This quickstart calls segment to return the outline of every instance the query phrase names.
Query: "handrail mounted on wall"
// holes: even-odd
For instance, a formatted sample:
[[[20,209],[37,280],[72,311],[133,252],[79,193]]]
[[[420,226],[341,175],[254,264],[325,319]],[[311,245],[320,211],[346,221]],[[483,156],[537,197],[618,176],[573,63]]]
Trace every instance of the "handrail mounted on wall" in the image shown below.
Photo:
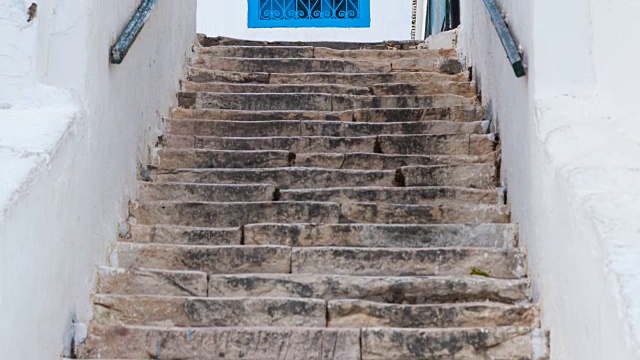
[[[111,50],[110,59],[111,63],[116,64],[121,64],[129,50],[149,18],[152,11],[159,0],[143,0],[141,4],[120,36]]]
[[[493,23],[505,49],[506,53],[515,73],[516,77],[522,77],[526,75],[526,71],[520,54],[514,40],[498,7],[494,0],[482,0],[486,7]]]

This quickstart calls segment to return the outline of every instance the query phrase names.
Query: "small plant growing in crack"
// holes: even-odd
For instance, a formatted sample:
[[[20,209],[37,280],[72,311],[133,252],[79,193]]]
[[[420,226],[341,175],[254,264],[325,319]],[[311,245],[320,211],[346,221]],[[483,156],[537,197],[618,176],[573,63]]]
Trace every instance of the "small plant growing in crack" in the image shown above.
[[[473,267],[471,271],[471,275],[475,276],[490,277],[490,275],[486,272],[479,269],[480,268]]]

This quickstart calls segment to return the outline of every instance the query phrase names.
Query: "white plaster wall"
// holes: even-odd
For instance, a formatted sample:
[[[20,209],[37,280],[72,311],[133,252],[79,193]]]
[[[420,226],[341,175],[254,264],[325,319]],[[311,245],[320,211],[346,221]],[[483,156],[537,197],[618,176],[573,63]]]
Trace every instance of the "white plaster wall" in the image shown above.
[[[525,51],[529,77],[516,79],[482,2],[462,1],[462,28],[460,45],[478,80],[484,100],[490,107],[502,140],[503,158],[503,181],[507,187],[514,220],[520,224],[522,245],[528,249],[531,278],[535,287],[535,298],[541,302],[543,313],[543,326],[551,330],[552,359],[566,360],[639,359],[637,326],[640,322],[640,256],[639,227],[640,149],[631,134],[621,132],[623,122],[634,117],[619,115],[619,108],[631,109],[633,95],[629,94],[638,74],[620,74],[620,66],[626,63],[619,51],[627,52],[639,25],[623,25],[634,30],[617,39],[625,31],[617,25],[633,20],[631,13],[638,5],[619,0],[620,9],[610,11],[617,6],[606,0],[591,0],[591,7],[585,5],[583,0],[542,0],[531,2],[503,0],[499,3],[518,42]]]
[[[252,29],[248,28],[248,0],[198,0],[198,32],[211,37],[220,36],[251,40],[276,41],[336,41],[359,42],[375,42],[387,40],[410,40],[412,23],[412,0],[371,0],[371,28],[286,28]]]
[[[122,0],[103,1],[41,0],[38,15],[25,36],[18,27],[11,30],[23,38],[36,31],[35,43],[19,44],[0,35],[0,63],[31,59],[27,68],[35,74],[37,84],[13,82],[18,72],[0,70],[0,88],[14,95],[0,98],[0,181],[0,357],[4,359],[59,359],[69,335],[69,323],[74,316],[86,324],[91,316],[89,296],[95,283],[95,266],[107,263],[108,246],[117,239],[117,224],[125,219],[129,199],[135,197],[135,182],[138,165],[145,163],[149,149],[163,129],[162,118],[174,102],[179,80],[195,39],[196,0],[160,1],[122,65],[110,65],[109,60],[110,47],[134,12],[139,2]],[[26,9],[29,3],[22,0],[0,0],[0,8]],[[9,52],[12,58],[1,56]]]

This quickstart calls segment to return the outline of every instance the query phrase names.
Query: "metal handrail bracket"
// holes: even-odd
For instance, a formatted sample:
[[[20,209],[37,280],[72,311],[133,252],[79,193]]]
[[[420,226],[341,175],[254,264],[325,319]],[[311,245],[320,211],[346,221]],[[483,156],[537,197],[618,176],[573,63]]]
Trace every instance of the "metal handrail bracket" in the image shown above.
[[[121,64],[132,45],[140,33],[150,16],[158,1],[159,0],[143,0],[139,7],[111,50],[110,58],[111,64]]]
[[[482,0],[484,3],[488,11],[495,28],[501,40],[510,62],[517,78],[522,77],[526,75],[526,71],[523,62],[523,60],[513,38],[501,13],[497,5],[494,0]]]

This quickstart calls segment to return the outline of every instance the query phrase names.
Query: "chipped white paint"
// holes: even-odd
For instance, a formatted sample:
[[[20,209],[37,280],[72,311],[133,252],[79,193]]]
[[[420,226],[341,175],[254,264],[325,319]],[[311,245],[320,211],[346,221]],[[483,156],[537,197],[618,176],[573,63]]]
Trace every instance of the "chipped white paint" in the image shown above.
[[[463,29],[459,43],[477,77],[484,101],[488,103],[501,134],[503,153],[503,177],[508,189],[514,220],[520,223],[522,244],[529,250],[530,275],[543,311],[543,325],[551,330],[552,359],[573,360],[636,359],[640,357],[640,225],[640,126],[637,117],[635,94],[640,75],[628,64],[640,54],[632,44],[640,31],[640,24],[634,19],[640,5],[627,1],[592,0],[587,7],[582,0],[543,0],[531,2],[512,0],[498,1],[517,40],[524,50],[529,77],[516,80],[505,56],[502,46],[481,1],[461,1]]]
[[[294,28],[248,29],[248,0],[198,0],[198,32],[211,36],[222,36],[252,40],[279,41],[337,41],[360,42],[371,42],[389,40],[410,40],[412,25],[412,0],[371,0],[371,28]]]
[[[72,317],[87,323],[91,315],[89,298],[95,279],[95,265],[106,263],[107,246],[117,239],[117,224],[124,219],[129,198],[134,195],[137,163],[145,163],[149,147],[162,129],[161,116],[166,114],[174,96],[195,36],[195,0],[160,2],[122,65],[114,66],[107,61],[109,48],[135,10],[138,3],[124,0],[104,1],[38,0],[38,11],[35,20],[27,24],[27,9],[32,1],[18,0],[0,0],[0,150],[0,335],[0,357],[4,359],[59,359],[63,349],[63,340],[71,338],[64,332],[79,327],[70,325]]]

